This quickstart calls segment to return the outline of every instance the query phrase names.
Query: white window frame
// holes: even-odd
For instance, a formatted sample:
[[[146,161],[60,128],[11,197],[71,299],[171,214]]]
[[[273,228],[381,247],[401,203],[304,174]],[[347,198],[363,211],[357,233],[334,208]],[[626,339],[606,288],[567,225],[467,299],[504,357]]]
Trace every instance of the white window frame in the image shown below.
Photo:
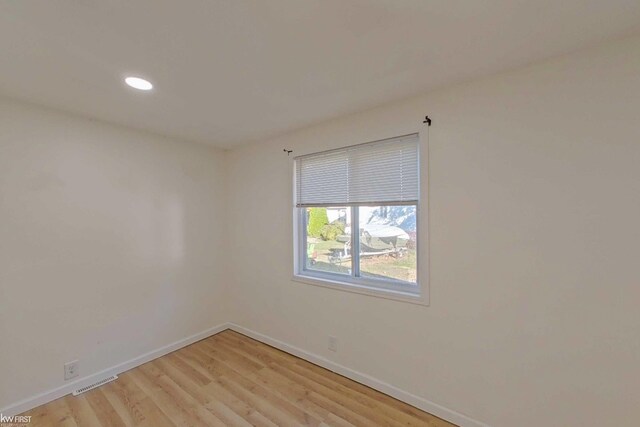
[[[365,277],[356,277],[355,270],[349,275],[306,269],[307,247],[305,240],[306,214],[305,209],[296,207],[295,202],[296,183],[295,178],[295,169],[293,175],[293,200],[294,270],[292,280],[297,282],[339,290],[423,305],[429,305],[429,297],[428,214],[427,192],[428,182],[428,143],[427,132],[426,128],[418,132],[414,131],[406,134],[418,134],[418,149],[420,189],[419,194],[419,200],[415,203],[402,203],[398,202],[388,203],[375,203],[375,206],[398,206],[403,205],[416,206],[416,257],[417,279],[415,284],[392,279],[377,279]],[[352,248],[351,254],[353,268],[358,270],[359,266],[360,251],[354,249],[359,247],[359,233],[352,224]],[[359,223],[358,213],[358,204],[342,205],[351,210],[352,223]]]

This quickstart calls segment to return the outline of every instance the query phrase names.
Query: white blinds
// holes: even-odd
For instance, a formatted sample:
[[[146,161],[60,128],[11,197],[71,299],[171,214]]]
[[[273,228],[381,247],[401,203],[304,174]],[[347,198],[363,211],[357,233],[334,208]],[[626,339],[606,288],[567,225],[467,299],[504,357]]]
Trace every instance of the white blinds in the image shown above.
[[[381,204],[417,202],[419,197],[418,134],[404,136],[320,153],[303,156],[296,158],[296,207],[356,204]]]

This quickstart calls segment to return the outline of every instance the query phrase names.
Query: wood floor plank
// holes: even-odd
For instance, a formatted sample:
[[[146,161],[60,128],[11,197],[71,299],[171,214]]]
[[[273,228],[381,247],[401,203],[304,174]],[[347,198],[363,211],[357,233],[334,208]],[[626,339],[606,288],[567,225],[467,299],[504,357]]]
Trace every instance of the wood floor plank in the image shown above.
[[[196,418],[192,416],[188,408],[182,407],[175,402],[172,396],[168,393],[158,384],[151,378],[140,367],[130,372],[133,380],[150,398],[165,415],[171,420],[174,425],[181,427],[188,427],[200,424]]]
[[[254,393],[243,385],[239,377],[231,379],[227,377],[221,377],[218,381],[225,389],[250,406],[255,409],[278,426],[290,426],[303,425],[293,416],[281,408],[273,405],[261,396]]]
[[[342,427],[347,427],[355,425],[342,418],[333,412],[340,412],[341,408],[336,409],[336,403],[324,400],[323,397],[281,376],[272,370],[268,369],[264,369],[254,374],[254,380],[262,384],[269,389],[285,398],[307,412],[325,421],[331,421],[331,425]]]
[[[370,424],[391,427],[401,427],[400,423],[392,419],[388,419],[378,412],[372,411],[366,406],[347,396],[342,395],[334,389],[315,382],[298,373],[291,370],[286,366],[273,364],[270,368],[284,376],[286,376],[294,382],[301,384],[320,395],[329,401],[336,402],[344,408],[367,419]]]
[[[255,372],[257,367],[256,365],[249,363],[237,362],[242,356],[227,353],[217,348],[215,352],[210,352],[209,363],[216,366],[217,371],[223,373],[216,381],[241,400],[255,408],[263,415],[279,425],[317,425],[320,421],[279,397],[243,376]]]
[[[431,414],[430,414],[398,400],[390,397],[369,387],[332,372],[327,374],[327,370],[297,357],[294,363],[321,375],[326,375],[334,382],[345,387],[354,392],[358,392],[364,394],[372,399],[382,403],[419,420],[422,420],[428,423],[433,423],[434,426],[447,426],[451,424]],[[271,350],[279,351],[272,348]]]
[[[373,413],[378,413],[393,421],[395,425],[412,426],[417,426],[424,425],[423,421],[416,422],[415,418],[389,405],[384,404],[359,391],[347,387],[337,382],[331,377],[320,375],[314,371],[294,363],[287,365],[288,369],[308,379],[333,390],[338,393],[355,401],[367,408]]]
[[[128,426],[136,426],[145,420],[144,416],[137,407],[139,401],[131,399],[123,387],[125,380],[108,383],[101,387],[101,389],[108,401],[123,421]]]
[[[235,332],[227,330],[124,373],[117,380],[75,397],[66,396],[22,414],[33,416],[30,426],[47,427],[127,427],[220,426],[258,427],[295,426],[332,427],[376,426],[397,427],[405,426],[450,427],[454,425],[323,368]]]
[[[119,376],[119,380],[106,384],[101,387],[107,398],[125,422],[133,422],[133,426],[148,427],[156,426],[161,427],[175,426],[172,421],[164,414],[147,394],[137,386],[131,377],[131,372],[127,372]]]
[[[109,402],[100,388],[98,388],[87,392],[83,395],[89,403],[97,417],[103,423],[115,427],[127,427],[123,420],[117,413],[113,406]]]
[[[108,420],[100,420],[89,404],[84,395],[82,395],[75,397],[69,395],[62,398],[70,409],[73,418],[78,426],[94,426],[98,427],[107,425]]]
[[[306,385],[302,385],[287,375],[275,369],[268,369],[262,372],[263,375],[268,375],[272,378],[278,374],[280,381],[286,379],[285,384],[292,388],[300,390],[304,393],[305,399],[314,404],[325,409],[328,413],[333,414],[355,425],[360,426],[377,425],[363,414],[353,410],[349,407],[344,405],[340,402],[337,402],[312,389],[308,388]]]
[[[23,414],[31,417],[29,423],[44,427],[45,426],[50,426],[53,419],[51,408],[51,404],[60,400],[59,399],[44,405],[39,406]]]
[[[232,367],[225,362],[219,361],[220,364],[225,366],[227,373],[219,380],[228,382],[227,389],[235,389],[238,393],[236,396],[246,401],[247,399],[252,400],[252,404],[257,407],[262,401],[266,402],[261,412],[266,415],[264,411],[273,413],[273,417],[268,417],[271,419],[277,419],[279,423],[286,423],[292,425],[306,425],[315,426],[320,424],[321,420],[308,413],[264,387],[258,383],[251,380],[247,377],[256,371],[253,366],[239,365]],[[240,354],[232,355],[231,360],[242,356]]]
[[[371,422],[375,422],[379,425],[385,425],[398,426],[407,425],[409,426],[417,424],[409,422],[404,424],[396,420],[396,415],[403,415],[394,413],[383,408],[383,410],[379,410],[375,401],[368,401],[366,396],[361,396],[360,403],[364,400],[368,407],[373,410],[374,417],[375,419]],[[261,360],[265,364],[265,368],[269,368],[266,365],[276,364],[285,365],[289,368],[298,369],[288,359],[285,363],[269,356],[263,351],[257,351],[246,346],[235,346],[234,352],[238,354],[250,355],[257,360]],[[330,378],[325,381],[320,383],[330,388],[337,385],[331,382]],[[222,346],[229,345],[229,343],[221,339]],[[296,372],[301,375],[305,375],[311,372]],[[385,415],[388,419],[382,419]],[[307,387],[306,394],[308,391],[309,387]],[[403,420],[407,422],[412,420]]]
[[[210,394],[230,408],[238,415],[244,419],[252,425],[260,427],[271,427],[277,425],[274,423],[254,408],[228,391],[220,380],[216,379],[206,386],[204,387]]]
[[[263,368],[264,365],[240,354],[229,351],[225,348],[214,342],[210,342],[209,340],[203,340],[202,344],[205,350],[207,349],[214,359],[216,359],[226,363],[232,367],[246,371],[255,371]]]
[[[53,422],[51,425],[53,426],[68,427],[77,427],[78,425],[73,417],[71,410],[68,406],[64,400],[59,399],[53,402],[52,401],[50,407],[51,413],[50,417]]]
[[[354,425],[332,413],[326,408],[315,403],[314,400],[322,400],[315,393],[281,376],[266,368],[246,377],[262,385],[276,394],[282,397],[301,409],[323,420],[330,420],[332,425],[344,427],[352,426]],[[278,360],[270,356],[264,351],[255,350],[252,340],[231,340],[230,342],[237,344],[236,349],[242,352],[248,352],[261,361],[266,364],[273,363]],[[231,337],[231,334],[225,334],[225,338]],[[279,352],[290,358],[291,356],[285,353]],[[262,345],[266,348],[270,347]]]
[[[168,359],[161,358],[154,361],[163,372],[203,407],[211,412],[226,425],[250,425],[226,406],[222,404],[217,404],[216,400],[211,397],[201,385],[198,380],[198,375],[192,375],[195,370],[182,371]],[[207,378],[205,385],[211,383]]]
[[[218,335],[222,340],[233,343],[234,347],[241,351],[252,351],[260,354],[255,355],[267,363],[280,363],[284,366],[291,367],[290,361],[301,367],[317,374],[316,378],[323,378],[327,380],[323,383],[331,383],[331,387],[337,386],[342,392],[346,391],[351,395],[360,394],[366,396],[371,400],[378,402],[387,407],[393,408],[393,416],[402,419],[405,425],[432,426],[446,426],[451,424],[428,413],[422,411],[405,403],[389,397],[364,385],[360,384],[338,374],[326,370],[305,360],[295,357],[233,331],[228,331],[228,334]],[[380,410],[388,412],[384,407]],[[371,405],[370,401],[366,404]]]
[[[210,382],[210,380],[206,374],[200,372],[197,368],[191,366],[183,360],[175,353],[171,353],[165,357],[157,360],[165,361],[169,364],[172,365],[200,386],[204,386]]]
[[[170,378],[160,369],[156,366],[155,362],[150,362],[140,367],[143,372],[158,385],[163,395],[170,398],[174,406],[180,409],[183,414],[187,413],[194,422],[199,425],[224,427],[224,423],[196,400]]]

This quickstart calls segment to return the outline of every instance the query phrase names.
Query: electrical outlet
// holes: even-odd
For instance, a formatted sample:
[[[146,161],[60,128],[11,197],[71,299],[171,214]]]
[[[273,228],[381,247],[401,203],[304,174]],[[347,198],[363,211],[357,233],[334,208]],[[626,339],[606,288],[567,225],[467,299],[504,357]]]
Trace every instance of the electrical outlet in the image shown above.
[[[68,362],[64,364],[64,379],[67,380],[77,377],[79,374],[79,367],[78,365],[79,361],[77,360],[73,360],[75,361]]]
[[[331,351],[337,352],[337,338],[333,336],[329,336],[328,349]]]

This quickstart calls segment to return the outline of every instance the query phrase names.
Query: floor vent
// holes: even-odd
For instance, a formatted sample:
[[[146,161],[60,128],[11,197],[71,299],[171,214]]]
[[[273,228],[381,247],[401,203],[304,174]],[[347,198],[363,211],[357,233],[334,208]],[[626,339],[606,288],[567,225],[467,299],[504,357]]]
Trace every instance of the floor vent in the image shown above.
[[[81,388],[73,392],[73,396],[76,396],[83,393],[98,387],[109,382],[116,380],[118,377],[117,375],[113,375],[111,376],[94,383],[87,386]]]

